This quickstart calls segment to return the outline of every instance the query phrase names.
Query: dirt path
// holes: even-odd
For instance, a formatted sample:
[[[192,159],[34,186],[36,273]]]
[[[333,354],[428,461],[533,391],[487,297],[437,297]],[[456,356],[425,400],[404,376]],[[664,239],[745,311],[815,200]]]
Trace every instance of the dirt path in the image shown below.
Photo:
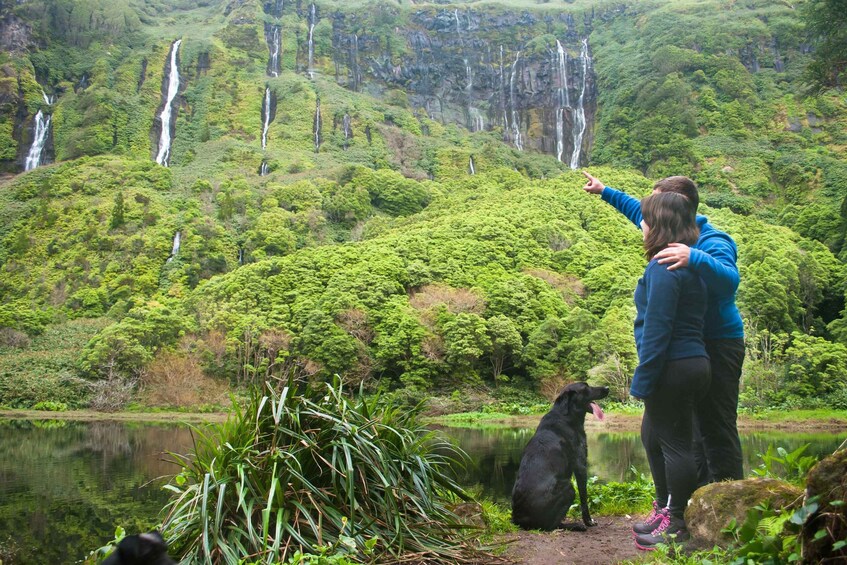
[[[647,556],[646,552],[639,551],[635,547],[632,539],[631,528],[635,518],[609,516],[594,518],[599,524],[585,532],[560,531],[537,533],[524,531],[503,537],[507,540],[512,540],[504,556],[516,563],[526,565],[606,565]]]

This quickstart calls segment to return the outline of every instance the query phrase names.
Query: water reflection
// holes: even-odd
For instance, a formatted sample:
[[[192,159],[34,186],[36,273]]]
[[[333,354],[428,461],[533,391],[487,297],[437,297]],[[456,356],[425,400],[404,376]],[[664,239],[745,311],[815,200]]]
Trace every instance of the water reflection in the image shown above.
[[[468,467],[458,472],[462,484],[467,486],[480,485],[484,496],[504,500],[509,497],[524,447],[532,436],[534,430],[525,428],[480,430],[476,429],[439,428],[440,432],[455,440],[469,455]],[[604,481],[626,481],[632,477],[631,467],[649,476],[649,469],[638,432],[588,432],[587,437],[588,443],[589,475],[595,475]],[[829,455],[839,446],[847,434],[788,434],[776,432],[760,432],[741,436],[746,475],[761,462],[757,455],[766,451],[769,443],[784,447],[790,451],[806,443],[811,444],[806,453],[821,456]]]
[[[17,546],[17,553],[10,563],[71,563],[80,560],[91,550],[110,540],[117,524],[132,532],[145,531],[161,520],[160,511],[169,498],[162,488],[162,477],[179,471],[165,458],[164,451],[188,453],[194,444],[187,426],[131,423],[92,423],[53,421],[35,422],[0,420],[0,560],[10,546]],[[489,430],[446,429],[442,432],[454,439],[470,456],[470,466],[461,473],[461,482],[468,486],[480,484],[483,495],[502,500],[508,498],[524,447],[533,434],[532,428]],[[605,480],[628,480],[631,466],[646,474],[648,469],[637,433],[590,433],[588,437],[589,453],[589,472]],[[770,443],[793,449],[804,443],[811,443],[810,453],[824,455],[831,453],[846,435],[768,433],[747,434],[743,439],[747,469],[758,464],[756,453],[765,451]]]

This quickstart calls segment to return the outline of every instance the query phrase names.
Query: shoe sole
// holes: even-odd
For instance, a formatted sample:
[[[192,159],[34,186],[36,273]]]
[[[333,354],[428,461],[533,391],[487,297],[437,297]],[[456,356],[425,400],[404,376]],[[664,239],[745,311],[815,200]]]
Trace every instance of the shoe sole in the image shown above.
[[[656,547],[652,545],[640,545],[637,539],[634,542],[635,546],[638,550],[645,551],[653,551],[657,548]]]

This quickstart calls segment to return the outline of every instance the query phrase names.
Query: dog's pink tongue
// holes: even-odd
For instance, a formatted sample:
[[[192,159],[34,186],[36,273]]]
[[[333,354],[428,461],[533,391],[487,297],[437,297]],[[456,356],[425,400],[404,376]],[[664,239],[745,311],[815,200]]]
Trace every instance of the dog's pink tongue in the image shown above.
[[[598,404],[592,402],[591,404],[590,402],[590,406],[592,409],[593,415],[598,419],[602,421],[602,419],[603,421],[605,416],[602,410]]]

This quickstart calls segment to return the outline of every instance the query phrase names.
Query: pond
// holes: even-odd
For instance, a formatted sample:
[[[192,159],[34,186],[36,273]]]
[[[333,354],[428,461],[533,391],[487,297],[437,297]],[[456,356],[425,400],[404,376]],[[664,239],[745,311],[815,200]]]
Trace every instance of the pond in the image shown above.
[[[117,524],[132,532],[147,530],[157,522],[158,513],[169,497],[162,489],[163,477],[179,470],[166,460],[165,450],[185,454],[192,448],[192,437],[187,426],[140,423],[0,420],[0,561],[7,563],[71,563],[82,559],[88,552],[111,539]],[[472,464],[460,477],[464,485],[479,485],[486,496],[506,501],[511,488],[523,448],[533,433],[531,429],[468,430],[451,428],[442,431],[458,442],[469,455]],[[646,474],[648,469],[637,433],[601,433],[589,433],[589,472],[603,480],[628,480],[630,466]],[[820,455],[831,454],[847,434],[788,434],[769,432],[745,435],[743,439],[747,468],[758,465],[756,454],[772,443],[792,449],[805,443],[811,444],[809,452]]]

